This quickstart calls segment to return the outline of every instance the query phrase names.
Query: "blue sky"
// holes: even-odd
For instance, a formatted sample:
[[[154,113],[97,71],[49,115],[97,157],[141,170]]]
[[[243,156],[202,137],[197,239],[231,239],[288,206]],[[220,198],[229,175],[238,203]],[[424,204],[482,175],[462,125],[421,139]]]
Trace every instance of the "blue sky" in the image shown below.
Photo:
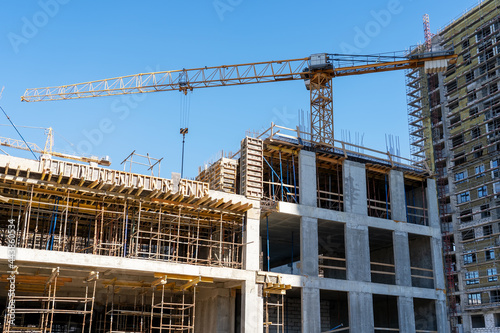
[[[433,33],[478,2],[469,0],[441,1],[420,0],[348,1],[317,0],[309,1],[213,0],[207,1],[88,1],[68,0],[6,1],[1,2],[0,23],[0,88],[5,87],[0,104],[17,125],[44,127],[53,127],[56,133],[54,150],[65,152],[76,151],[98,156],[110,155],[113,168],[121,168],[120,162],[135,149],[137,153],[163,159],[161,176],[170,177],[170,172],[180,172],[181,141],[180,131],[181,93],[167,92],[121,97],[96,98],[53,102],[26,103],[19,100],[26,88],[54,86],[151,71],[180,69],[306,57],[317,52],[367,54],[402,50],[423,41],[422,15],[429,13]],[[298,122],[298,109],[309,111],[309,94],[301,81],[288,82],[195,90],[190,96],[189,133],[186,138],[185,177],[195,177],[200,165],[214,158],[221,149],[236,151],[247,130],[259,130],[269,127],[271,122],[294,128]],[[334,79],[334,111],[336,138],[340,139],[341,130],[364,134],[364,146],[385,151],[385,133],[400,136],[402,155],[408,156],[409,152],[404,73],[400,71]],[[27,141],[44,144],[43,130],[20,128]],[[19,138],[10,127],[0,126],[0,136]],[[12,155],[27,156],[21,152],[9,150]],[[2,114],[1,124],[8,123]]]

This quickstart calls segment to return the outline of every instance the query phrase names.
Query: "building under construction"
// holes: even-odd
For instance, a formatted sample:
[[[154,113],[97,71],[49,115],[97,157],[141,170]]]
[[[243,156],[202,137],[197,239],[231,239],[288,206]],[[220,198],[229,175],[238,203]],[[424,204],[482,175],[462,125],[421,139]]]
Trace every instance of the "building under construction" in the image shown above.
[[[181,179],[177,173],[169,179],[51,158],[45,155],[39,160],[0,155],[0,253],[2,274],[0,300],[3,308],[4,332],[420,332],[447,332],[445,288],[435,180],[429,178],[431,170],[410,166],[411,161],[373,150],[360,154],[360,147],[336,141],[334,145],[315,146],[302,132],[273,125],[267,132],[242,139],[240,152],[201,169],[197,180]],[[11,296],[15,302],[15,310],[6,308]],[[13,252],[9,242],[13,237],[17,241]]]
[[[421,46],[429,50],[454,49],[458,57],[457,63],[450,65],[444,73],[426,74],[420,69],[408,70],[407,75],[408,107],[413,156],[417,162],[426,160],[437,175],[440,215],[445,254],[449,312],[452,330],[456,332],[500,332],[500,284],[498,280],[500,236],[500,174],[499,170],[500,152],[500,93],[498,87],[500,72],[500,1],[487,0],[470,9],[432,36],[425,18],[427,45]]]

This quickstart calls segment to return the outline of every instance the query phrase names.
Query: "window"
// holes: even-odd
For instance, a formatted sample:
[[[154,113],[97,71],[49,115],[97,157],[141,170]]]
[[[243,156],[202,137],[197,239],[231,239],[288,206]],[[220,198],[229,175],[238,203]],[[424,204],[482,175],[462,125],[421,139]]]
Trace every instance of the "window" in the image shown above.
[[[469,222],[473,220],[472,210],[470,209],[466,210],[465,210],[461,212],[460,213],[460,222],[462,223]]]
[[[475,146],[472,151],[473,151],[475,159],[476,158],[480,158],[483,154],[483,152],[482,145],[477,145],[479,146]]]
[[[493,233],[492,226],[493,225],[486,225],[488,226],[483,226],[483,236],[487,236],[492,234]]]
[[[466,272],[465,274],[466,284],[469,285],[475,284],[479,284],[479,273],[478,271],[474,271],[472,272]]]
[[[470,43],[468,39],[466,39],[462,41],[462,48],[463,50],[467,49],[470,45]]]
[[[465,240],[470,240],[475,238],[475,233],[474,229],[470,229],[463,232],[462,233],[462,238],[465,242]]]
[[[452,102],[448,105],[448,107],[450,111],[450,112],[458,108],[459,107],[459,103],[457,99],[456,101]]]
[[[478,195],[478,198],[486,197],[488,195],[487,190],[487,186],[486,185],[479,187],[477,191]]]
[[[464,53],[462,57],[463,57],[463,63],[461,63],[465,66],[467,66],[471,64],[471,57],[470,52],[465,52],[467,53]]]
[[[471,305],[477,305],[482,304],[482,302],[481,293],[471,293],[473,294],[468,294],[468,304]]]
[[[491,84],[489,87],[489,93],[492,94],[493,94],[498,91],[498,87],[497,83],[493,83],[495,84]]]
[[[485,165],[483,164],[475,167],[475,172],[476,178],[483,177],[481,176],[485,176],[484,171],[485,173]]]
[[[496,268],[489,268],[488,270],[487,268],[488,282],[493,282],[498,281],[497,270]]]
[[[470,253],[473,251],[465,251],[464,258],[464,264],[470,264],[476,262],[476,254],[474,253]]]
[[[473,315],[471,316],[472,328],[485,328],[485,320],[483,315]],[[480,304],[479,302],[478,304]],[[469,303],[470,305],[470,302]]]
[[[458,195],[457,196],[457,203],[459,204],[464,203],[470,201],[470,193],[471,192],[467,191],[462,193]]]
[[[464,137],[463,133],[452,138],[452,146],[455,147],[460,145],[464,143]]]
[[[492,290],[490,293],[490,303],[495,303],[500,302],[500,290]]]
[[[493,184],[493,190],[495,194],[499,193],[500,191],[500,182],[497,182]]]
[[[481,218],[486,218],[491,216],[491,213],[489,209],[489,204],[485,204],[480,207],[481,213]],[[483,227],[483,235],[484,233],[484,228],[488,227],[488,226],[485,227]]]
[[[500,327],[500,313],[496,313],[494,314],[495,320],[495,327]]]
[[[450,127],[452,128],[456,127],[460,125],[460,121],[461,121],[460,115],[458,115],[454,116],[454,117],[450,119]]]
[[[479,127],[478,127],[471,129],[471,137],[473,138],[477,138],[481,135],[481,131]]]
[[[492,170],[491,172],[492,174],[492,178],[498,178],[500,176],[499,165],[498,160],[492,160],[491,159],[490,164]]]
[[[480,28],[476,34],[476,42],[478,42],[480,41],[489,35],[490,35],[491,31],[491,27],[490,26],[486,26],[488,27]]]
[[[458,81],[454,80],[452,81],[446,85],[446,90],[448,94],[451,93],[457,89],[457,82]]]
[[[476,107],[474,107],[469,109],[469,116],[473,119],[477,117],[478,117],[478,108]]]
[[[474,93],[472,93],[467,96],[468,100],[468,103],[470,103],[477,99],[477,95],[475,91]]]
[[[461,152],[454,155],[455,162],[454,162],[456,167],[457,166],[463,164],[467,161],[467,159],[465,155],[465,152]]]
[[[446,73],[446,77],[448,77],[454,74],[455,74],[456,68],[457,67],[453,64],[447,67]]]
[[[465,170],[466,171],[459,172],[455,174],[455,180],[457,183],[458,184],[465,182],[465,178],[467,178],[467,171]]]
[[[466,81],[466,83],[468,83],[474,80],[474,71],[469,71],[471,72],[466,73],[465,77]]]
[[[485,252],[485,259],[488,260],[494,260],[495,258],[495,254],[494,249],[487,249]]]
[[[481,89],[481,96],[484,98],[488,96],[488,89],[487,87],[483,87],[485,88]]]

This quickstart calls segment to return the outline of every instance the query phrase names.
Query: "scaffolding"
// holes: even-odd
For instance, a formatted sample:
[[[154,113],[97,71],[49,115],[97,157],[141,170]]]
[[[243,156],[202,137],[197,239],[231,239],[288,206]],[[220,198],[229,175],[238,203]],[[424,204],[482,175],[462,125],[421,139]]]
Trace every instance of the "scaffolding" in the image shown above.
[[[0,214],[14,218],[16,222],[18,247],[25,248],[78,253],[169,261],[199,265],[219,266],[235,268],[242,268],[242,233],[244,212],[251,208],[251,204],[227,201],[206,196],[198,198],[191,196],[184,196],[180,193],[168,193],[159,197],[145,196],[141,198],[128,196],[121,197],[120,192],[92,192],[92,182],[86,190],[71,192],[66,190],[67,186],[53,187],[49,190],[41,184],[29,186],[15,181],[7,181],[4,177],[4,182],[0,183],[0,193],[10,201],[0,203]],[[0,244],[7,245],[6,227],[0,235]],[[3,169],[5,173],[9,173],[8,166]],[[66,182],[75,182],[70,177]],[[60,175],[59,180],[64,181],[64,177]],[[19,170],[11,170],[19,174]]]
[[[449,66],[444,74],[426,74],[417,69],[407,72],[407,88],[410,135],[412,147],[411,151],[415,161],[428,160],[437,179],[438,201],[439,206],[447,284],[447,292],[449,316],[452,332],[456,332],[462,324],[467,331],[472,328],[470,316],[487,314],[493,307],[497,306],[499,258],[500,204],[500,183],[498,170],[500,158],[500,95],[499,91],[500,71],[500,0],[487,0],[479,3],[438,31],[431,41],[432,49],[454,49],[459,57],[457,63]],[[430,33],[426,28],[426,42]]]
[[[7,333],[28,332],[62,332],[72,330],[71,319],[69,324],[65,321],[61,321],[59,316],[63,315],[81,318],[77,326],[83,332],[92,332],[92,320],[96,290],[96,284],[99,277],[99,272],[91,272],[84,281],[85,287],[85,291],[84,296],[58,296],[57,293],[65,282],[71,282],[72,278],[63,278],[59,276],[60,272],[58,267],[53,268],[49,276],[35,275],[20,275],[16,276],[16,295],[13,297],[16,305],[15,313],[17,318],[14,325],[6,317],[4,321],[3,332]],[[29,293],[31,295],[19,295],[19,294]],[[42,295],[33,295],[38,293]]]
[[[285,333],[285,297],[287,290],[291,290],[291,285],[283,284],[281,275],[270,273],[257,273],[257,282],[263,285],[264,316],[263,321],[264,329],[265,333],[275,332],[278,333]]]

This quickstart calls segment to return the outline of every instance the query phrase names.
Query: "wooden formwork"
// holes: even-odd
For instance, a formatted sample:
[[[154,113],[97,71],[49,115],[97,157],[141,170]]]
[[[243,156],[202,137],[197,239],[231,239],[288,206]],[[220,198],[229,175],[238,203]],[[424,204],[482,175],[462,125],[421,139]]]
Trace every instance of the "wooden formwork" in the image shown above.
[[[241,141],[240,176],[240,182],[241,194],[246,196],[260,199],[263,195],[263,140],[247,137]]]
[[[238,191],[236,187],[238,161],[233,159],[223,157],[208,167],[204,169],[199,169],[199,174],[196,178],[197,181],[208,183],[211,190],[216,190],[234,194]]]

